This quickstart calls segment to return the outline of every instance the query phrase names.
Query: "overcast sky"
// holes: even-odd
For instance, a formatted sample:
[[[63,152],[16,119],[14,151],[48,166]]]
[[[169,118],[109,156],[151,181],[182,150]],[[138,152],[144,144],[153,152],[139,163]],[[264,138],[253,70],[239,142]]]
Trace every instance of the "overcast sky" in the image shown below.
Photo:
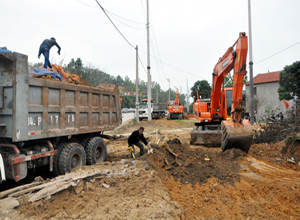
[[[1,13],[0,32],[0,47],[5,46],[10,50],[28,55],[29,63],[43,62],[43,55],[39,61],[37,57],[40,44],[45,38],[55,37],[61,48],[61,55],[58,56],[56,46],[52,48],[50,54],[51,60],[54,64],[64,59],[64,63],[68,63],[72,58],[81,58],[84,64],[98,68],[114,76],[129,76],[131,80],[135,80],[136,68],[134,47],[138,44],[139,54],[143,65],[139,64],[140,79],[147,81],[146,67],[147,61],[146,0],[98,0],[128,42],[125,41],[100,8],[95,0],[0,0]],[[197,80],[206,80],[211,84],[211,74],[217,61],[237,39],[240,32],[245,32],[248,36],[248,0],[187,0],[183,1],[175,0],[149,0],[150,12],[150,36],[151,58],[150,62],[152,79],[160,84],[163,90],[167,90],[170,86],[166,78],[171,78],[171,89],[180,88],[184,94],[187,90],[187,80],[190,89]],[[300,15],[300,0],[251,0],[252,15],[253,61],[254,76],[263,73],[282,70],[285,66],[299,60],[300,50],[300,31],[299,27]]]

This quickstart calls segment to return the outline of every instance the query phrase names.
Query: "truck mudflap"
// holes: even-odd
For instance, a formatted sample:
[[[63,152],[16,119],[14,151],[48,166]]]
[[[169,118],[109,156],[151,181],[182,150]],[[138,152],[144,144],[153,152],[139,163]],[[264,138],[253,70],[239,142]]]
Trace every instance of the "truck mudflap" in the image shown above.
[[[220,147],[221,145],[222,139],[222,135],[221,130],[203,130],[203,127],[201,126],[195,126],[192,131],[191,134],[190,144],[195,145],[203,145],[207,147]]]
[[[253,140],[253,136],[252,129],[250,122],[246,120],[239,123],[235,123],[235,124],[231,121],[222,121],[221,125],[222,135],[222,140],[221,147],[224,152],[226,149],[236,148],[246,152],[247,154],[249,150]]]
[[[2,182],[3,181],[7,180],[6,179],[5,171],[3,159],[1,153],[0,156],[0,185]]]

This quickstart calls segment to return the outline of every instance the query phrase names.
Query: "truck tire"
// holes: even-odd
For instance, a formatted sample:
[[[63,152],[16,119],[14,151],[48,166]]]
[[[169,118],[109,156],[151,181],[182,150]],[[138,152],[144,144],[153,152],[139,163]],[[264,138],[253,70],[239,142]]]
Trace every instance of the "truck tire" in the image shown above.
[[[88,135],[84,137],[80,142],[80,143],[83,147],[85,149],[87,144],[90,140],[92,137],[93,136]]]
[[[59,174],[62,175],[63,175],[77,168],[79,168],[86,164],[86,155],[84,149],[80,144],[76,143],[67,143],[62,149],[61,153],[60,153],[58,161],[59,169]]]
[[[107,147],[104,141],[101,137],[93,137],[87,144],[85,149],[86,153],[86,161],[88,165],[92,165],[100,162],[104,162],[106,160],[107,152]]]
[[[62,150],[68,143],[62,142],[64,143],[59,143],[57,146],[57,152],[53,157],[53,170],[52,172],[54,176],[58,176],[59,174],[59,170],[58,159],[60,154]]]

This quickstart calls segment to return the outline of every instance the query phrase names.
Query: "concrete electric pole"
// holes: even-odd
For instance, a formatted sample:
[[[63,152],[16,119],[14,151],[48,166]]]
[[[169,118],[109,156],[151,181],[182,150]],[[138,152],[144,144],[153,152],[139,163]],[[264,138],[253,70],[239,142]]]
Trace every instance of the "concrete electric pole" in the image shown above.
[[[138,82],[139,84],[138,75],[138,47],[136,44],[136,109],[135,113],[136,119],[136,121],[139,125],[139,104],[138,95],[139,97],[138,88]]]
[[[170,100],[170,79],[169,78],[165,79],[169,82],[169,102]]]
[[[151,113],[151,83],[150,66],[150,48],[149,31],[149,0],[147,0],[147,63],[148,81],[148,121],[150,121],[152,120]]]
[[[253,65],[252,48],[252,35],[251,18],[251,2],[252,1],[248,0],[248,14],[249,32],[249,60],[250,78],[250,123],[253,124],[254,122],[254,108],[253,91]]]

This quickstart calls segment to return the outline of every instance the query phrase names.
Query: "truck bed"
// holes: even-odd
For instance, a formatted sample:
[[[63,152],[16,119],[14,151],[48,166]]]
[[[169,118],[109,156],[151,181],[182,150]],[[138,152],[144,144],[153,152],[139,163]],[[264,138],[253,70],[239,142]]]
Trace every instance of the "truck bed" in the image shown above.
[[[13,142],[25,141],[52,137],[65,136],[95,132],[101,132],[114,129],[120,125],[122,121],[121,114],[119,90],[117,86],[114,90],[97,89],[90,87],[65,83],[58,81],[34,78],[28,76],[28,56],[15,52],[13,53],[0,53],[0,137],[9,139]]]

